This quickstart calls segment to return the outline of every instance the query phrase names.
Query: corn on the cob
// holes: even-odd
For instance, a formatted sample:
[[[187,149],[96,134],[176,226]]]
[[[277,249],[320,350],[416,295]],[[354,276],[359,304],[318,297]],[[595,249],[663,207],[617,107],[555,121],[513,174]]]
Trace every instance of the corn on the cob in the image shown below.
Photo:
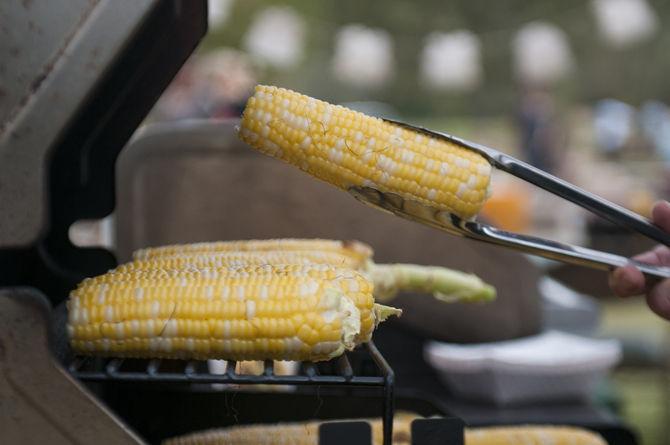
[[[235,267],[205,268],[186,267],[174,269],[152,268],[136,268],[113,270],[105,274],[84,280],[80,288],[95,285],[119,285],[127,284],[126,293],[134,286],[134,292],[143,294],[143,287],[162,286],[161,294],[173,299],[177,299],[186,297],[212,299],[212,295],[219,295],[223,300],[230,299],[245,300],[248,295],[255,298],[257,293],[260,300],[303,297],[327,285],[340,288],[361,312],[362,319],[368,319],[370,307],[374,302],[372,293],[374,284],[366,277],[352,269],[335,267],[325,264],[264,264]],[[128,298],[125,294],[118,295],[118,290],[117,295],[109,298]],[[79,295],[80,289],[73,291],[72,297]],[[251,290],[247,294],[246,286],[251,286]],[[87,299],[92,299],[88,294]]]
[[[303,445],[315,445],[319,443],[318,431],[322,421],[311,421],[270,425],[249,425],[215,429],[192,433],[164,440],[163,445],[267,445],[282,444]],[[399,412],[395,415],[394,422],[393,445],[409,445],[411,441],[411,421],[418,417],[414,414]],[[383,438],[382,424],[380,420],[366,419],[356,419],[369,422],[372,430],[372,444],[381,445]]]
[[[358,241],[341,241],[322,239],[296,239],[286,238],[284,239],[252,240],[207,242],[184,244],[179,244],[148,248],[136,250],[133,254],[133,259],[138,260],[150,259],[157,257],[170,257],[179,255],[214,254],[233,253],[237,255],[242,255],[246,252],[276,252],[280,253],[299,252],[306,255],[316,263],[333,264],[333,261],[344,260],[348,262],[343,266],[355,268],[361,267],[373,254],[372,247]]]
[[[520,444],[529,445],[608,445],[600,435],[580,428],[564,426],[530,426],[499,427],[489,428],[474,428],[465,430],[465,445],[516,445]]]
[[[286,443],[301,445],[315,445],[319,443],[318,431],[321,421],[309,421],[311,422],[270,425],[258,425],[240,426],[223,429],[216,429],[194,433],[169,439],[163,442],[164,445],[268,445]],[[465,445],[606,445],[605,441],[597,434],[580,428],[559,426],[512,426],[514,427],[474,428],[465,430]],[[394,423],[393,445],[411,444],[411,422],[417,417],[410,414],[396,416]],[[372,426],[373,445],[381,445],[383,436],[381,420],[367,420]]]
[[[374,303],[371,282],[359,273],[326,265],[267,265],[230,269],[156,270],[137,270],[129,272],[113,272],[85,280],[71,294],[68,302],[69,318],[68,329],[73,349],[78,352],[112,356],[252,360],[326,360],[370,339],[376,324],[397,311]]]
[[[297,265],[318,264],[328,264],[339,267],[355,269],[359,269],[360,261],[336,252],[297,251],[223,251],[221,252],[198,252],[159,256],[155,256],[145,259],[136,259],[131,262],[122,264],[114,270],[119,271],[127,271],[139,269],[172,269],[213,267],[217,268],[226,267],[231,268],[253,265],[276,264],[293,264]]]
[[[216,242],[166,246],[137,250],[134,255],[135,261],[119,266],[116,271],[123,272],[145,269],[172,269],[214,267],[238,267],[246,265],[281,264],[329,264],[340,267],[349,267],[357,270],[372,279],[375,287],[374,294],[377,301],[385,302],[391,300],[401,291],[407,291],[430,293],[444,301],[488,301],[495,298],[495,289],[474,275],[467,274],[442,267],[423,266],[408,264],[376,264],[372,261],[373,249],[366,244],[356,241],[343,241],[296,239],[279,240],[222,241]]]
[[[262,152],[292,164],[316,177],[346,190],[352,187],[371,187],[382,192],[391,192],[413,201],[469,219],[476,215],[487,197],[491,171],[491,165],[480,155],[449,142],[426,136],[384,121],[340,106],[335,106],[286,89],[268,86],[257,86],[244,111],[239,134],[242,140]]]

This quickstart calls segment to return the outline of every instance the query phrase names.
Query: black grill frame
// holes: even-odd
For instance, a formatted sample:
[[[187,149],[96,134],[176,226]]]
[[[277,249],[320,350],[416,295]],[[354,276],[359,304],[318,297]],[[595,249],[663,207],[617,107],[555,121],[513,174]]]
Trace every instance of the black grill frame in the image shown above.
[[[251,385],[284,385],[328,387],[369,390],[377,389],[383,401],[383,445],[391,445],[393,429],[395,376],[393,371],[372,341],[362,347],[352,352],[347,352],[328,362],[313,363],[309,362],[301,363],[297,375],[275,375],[273,360],[264,360],[264,369],[261,375],[238,374],[235,372],[237,361],[229,361],[225,372],[221,374],[212,374],[207,369],[206,362],[193,360],[185,361],[180,360],[107,358],[78,356],[68,363],[67,369],[77,379],[89,382],[196,384]],[[351,362],[360,357],[374,364],[374,375],[363,375]],[[171,368],[164,372],[163,368]]]

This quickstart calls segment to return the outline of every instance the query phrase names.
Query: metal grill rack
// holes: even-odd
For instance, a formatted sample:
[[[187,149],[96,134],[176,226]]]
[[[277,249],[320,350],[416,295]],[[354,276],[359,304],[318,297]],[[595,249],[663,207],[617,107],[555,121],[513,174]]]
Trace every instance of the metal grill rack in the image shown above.
[[[391,445],[392,437],[394,409],[394,373],[373,342],[369,342],[357,351],[346,353],[337,358],[325,363],[302,362],[296,375],[277,375],[274,371],[273,361],[265,360],[263,373],[259,375],[239,374],[235,372],[237,362],[229,360],[225,372],[221,374],[210,373],[204,361],[153,360],[112,358],[76,357],[70,362],[68,369],[71,374],[82,381],[97,382],[128,382],[161,383],[204,384],[256,384],[310,386],[321,386],[378,389],[383,400],[383,444]]]

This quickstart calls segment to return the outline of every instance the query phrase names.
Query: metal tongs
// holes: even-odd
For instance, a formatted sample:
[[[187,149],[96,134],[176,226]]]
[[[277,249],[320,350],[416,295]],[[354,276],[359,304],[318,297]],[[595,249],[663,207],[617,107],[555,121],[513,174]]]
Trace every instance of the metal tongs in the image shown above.
[[[657,278],[670,278],[670,268],[643,263],[617,255],[591,249],[561,243],[536,237],[505,231],[480,222],[464,220],[456,215],[429,207],[423,204],[403,198],[397,194],[382,192],[370,187],[351,187],[348,192],[364,203],[410,220],[416,221],[452,234],[506,247],[558,261],[604,270],[608,270],[627,265],[634,265],[647,276]],[[390,123],[443,140],[447,141],[476,152],[485,157],[492,166],[537,186],[549,192],[572,202],[616,224],[629,228],[665,245],[670,246],[670,234],[666,233],[646,219],[635,213],[579,188],[569,183],[494,149],[446,134],[392,120],[384,119]]]

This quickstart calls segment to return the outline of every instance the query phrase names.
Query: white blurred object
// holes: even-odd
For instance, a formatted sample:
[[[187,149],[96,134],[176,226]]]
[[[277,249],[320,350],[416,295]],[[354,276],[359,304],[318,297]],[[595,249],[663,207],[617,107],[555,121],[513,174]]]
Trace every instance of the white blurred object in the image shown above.
[[[598,102],[594,109],[594,118],[593,122],[595,139],[598,147],[605,153],[615,153],[621,150],[632,134],[633,130],[633,120],[635,112],[634,108],[623,102],[613,99],[605,99]]]
[[[359,25],[346,25],[337,32],[335,44],[335,53],[333,59],[333,67],[335,75],[339,80],[358,86],[365,87],[381,86],[391,78],[393,65],[393,45],[389,33],[383,30],[370,28]]]
[[[621,48],[634,45],[647,39],[655,33],[658,27],[658,19],[655,12],[645,0],[592,0],[592,6],[598,28],[602,36],[611,46]]]
[[[542,312],[545,329],[554,330],[580,335],[592,335],[597,329],[600,318],[600,311],[598,302],[591,297],[581,294],[553,279],[545,276],[539,282],[539,291],[542,301]]]
[[[209,27],[214,28],[218,27],[224,24],[228,18],[230,14],[231,8],[234,0],[208,0],[208,13]]]
[[[639,119],[640,125],[645,136],[652,144],[656,152],[663,160],[666,164],[670,164],[670,109],[664,103],[657,101],[647,101],[642,106],[639,113]]]
[[[252,23],[243,40],[244,47],[251,55],[260,60],[276,67],[285,69],[296,65],[302,57],[304,46],[305,25],[303,18],[290,7],[270,7],[258,13],[254,18]]]
[[[68,234],[70,240],[75,246],[82,247],[96,247],[105,248],[109,250],[114,250],[115,246],[115,241],[114,237],[115,229],[115,220],[114,213],[113,213],[104,218],[95,220],[79,220],[74,222],[69,228]]]
[[[650,191],[650,184],[655,176],[636,174],[630,171],[627,166],[615,160],[609,161],[587,150],[571,150],[567,155],[566,165],[571,165],[570,182],[592,193],[619,205],[630,208],[634,208],[635,201],[639,201],[638,192]],[[653,171],[654,162],[650,162],[644,171]],[[588,213],[591,218],[594,214]]]
[[[534,189],[530,198],[532,219],[533,235],[563,243],[578,245],[582,245],[587,242],[585,228],[588,212],[566,200],[557,196],[547,193],[538,189]]]
[[[537,21],[524,25],[516,34],[512,42],[516,74],[520,80],[534,84],[545,84],[554,82],[563,78],[572,71],[574,62],[566,34],[559,28],[549,23]]]
[[[212,388],[220,390],[229,389],[268,392],[283,392],[295,390],[295,385],[284,385],[266,384],[247,385],[230,383],[232,384],[212,384]],[[250,375],[259,376],[264,373],[264,361],[237,361],[234,374],[245,376]],[[297,375],[300,366],[300,362],[294,361],[273,361],[272,373],[276,376],[284,376]],[[224,360],[207,360],[207,366],[210,373],[216,375],[222,375],[227,373],[228,369],[228,361]]]
[[[482,79],[481,58],[481,44],[479,38],[471,32],[466,30],[461,30],[448,33],[434,32],[427,37],[421,56],[421,73],[428,85],[440,89],[469,91],[475,88],[480,84]]]
[[[426,359],[439,373],[444,382],[458,395],[468,398],[493,402],[500,405],[529,402],[583,399],[590,396],[598,382],[621,358],[621,346],[617,340],[596,340],[556,331],[549,331],[536,336],[515,340],[483,344],[465,345],[431,342],[426,346],[424,353]]]

